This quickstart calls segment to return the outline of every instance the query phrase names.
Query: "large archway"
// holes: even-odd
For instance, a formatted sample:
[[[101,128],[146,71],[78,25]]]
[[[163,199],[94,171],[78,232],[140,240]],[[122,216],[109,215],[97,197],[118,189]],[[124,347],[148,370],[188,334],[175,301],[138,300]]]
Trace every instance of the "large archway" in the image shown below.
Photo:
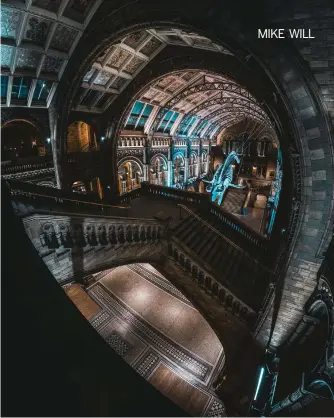
[[[1,128],[1,149],[2,147],[1,157],[2,161],[14,161],[18,159],[33,157],[44,156],[46,152],[41,131],[37,126],[28,120],[20,119],[14,119],[3,124]]]
[[[293,49],[286,43],[272,45],[256,38],[258,31],[246,24],[250,20],[244,15],[240,16],[228,9],[229,5],[222,5],[218,8],[210,2],[200,5],[191,11],[186,5],[177,3],[157,5],[144,0],[136,10],[132,10],[130,5],[126,5],[120,10],[113,9],[112,5],[104,5],[91,24],[95,35],[94,42],[87,37],[82,40],[91,52],[87,55],[87,49],[78,48],[60,86],[60,90],[69,94],[60,95],[60,108],[64,110],[59,120],[59,159],[63,155],[64,137],[62,131],[79,85],[94,61],[110,46],[128,34],[144,28],[162,28],[175,27],[180,30],[197,31],[231,51],[234,55],[224,57],[224,65],[220,59],[203,59],[203,53],[188,52],[187,60],[177,52],[161,53],[154,66],[140,72],[120,99],[115,101],[115,106],[105,115],[110,121],[111,112],[115,110],[113,124],[119,128],[107,131],[114,133],[109,137],[108,158],[116,162],[115,146],[122,116],[135,94],[151,80],[169,72],[174,68],[204,68],[208,66],[216,71],[227,74],[243,85],[262,103],[275,122],[275,128],[279,136],[284,164],[282,193],[272,237],[277,249],[281,243],[281,263],[277,278],[281,277],[279,294],[291,295],[291,285],[297,293],[300,286],[307,280],[310,290],[303,295],[294,306],[281,306],[281,312],[288,315],[278,315],[279,301],[276,305],[275,315],[278,319],[277,326],[271,342],[275,345],[280,345],[291,331],[302,313],[302,307],[315,285],[315,274],[308,274],[316,271],[320,264],[319,259],[329,242],[333,210],[330,203],[333,195],[332,183],[325,180],[333,178],[331,125],[318,93],[314,87],[314,81]],[[257,331],[270,329],[271,319],[267,324],[261,323]],[[273,298],[269,297],[265,312],[269,313]],[[322,201],[320,210],[311,201]],[[292,284],[282,280],[287,276],[292,279]],[[110,175],[116,185],[116,171]],[[265,331],[261,337],[268,342],[268,335]],[[295,261],[286,271],[290,259]]]

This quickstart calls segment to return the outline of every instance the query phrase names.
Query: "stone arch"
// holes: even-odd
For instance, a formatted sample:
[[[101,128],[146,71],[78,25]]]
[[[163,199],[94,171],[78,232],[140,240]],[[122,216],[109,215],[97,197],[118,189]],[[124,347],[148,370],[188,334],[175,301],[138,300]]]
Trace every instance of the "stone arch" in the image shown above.
[[[125,157],[121,159],[118,163],[118,185],[120,194],[123,194],[139,187],[143,179],[143,167],[142,162],[137,158],[132,156],[130,157]]]
[[[45,142],[46,138],[43,138],[43,131],[37,122],[28,118],[11,118],[1,123],[1,156],[2,160],[15,160],[19,158],[25,158],[41,156],[45,156],[46,152],[46,144]]]
[[[163,185],[167,185],[168,179],[168,164],[167,159],[163,154],[159,153],[153,156],[150,161],[149,176],[149,182],[153,184]]]
[[[86,187],[84,182],[80,180],[76,180],[78,181],[74,181],[70,186],[74,192],[79,193],[87,193]]]
[[[92,126],[86,122],[82,121],[74,121],[68,126],[67,135],[67,152],[88,152],[97,149],[97,145],[96,134]]]
[[[250,82],[248,88],[274,117],[281,141],[284,165],[283,188],[277,215],[276,227],[271,236],[279,241],[282,225],[285,230],[283,259],[287,260],[293,259],[295,264],[287,272],[286,276],[295,279],[293,285],[298,294],[298,285],[303,282],[303,275],[296,274],[293,270],[299,265],[302,273],[304,262],[316,270],[319,266],[321,257],[329,242],[333,217],[331,202],[333,195],[332,181],[333,177],[333,130],[320,96],[315,87],[316,83],[292,46],[285,43],[281,45],[275,43],[275,54],[272,53],[272,43],[256,39],[256,29],[253,34],[248,25],[244,25],[243,17],[238,18],[223,4],[217,8],[211,1],[203,2],[193,10],[181,3],[172,1],[172,5],[164,3],[152,6],[151,2],[142,2],[135,9],[129,4],[116,11],[109,2],[103,3],[89,28],[94,28],[94,40],[90,40],[88,35],[83,37],[71,60],[71,65],[66,70],[66,76],[61,80],[59,108],[63,111],[59,120],[60,131],[66,125],[71,101],[82,80],[84,74],[92,62],[105,48],[130,32],[155,25],[160,27],[173,26],[193,31],[208,37],[238,53],[238,78],[246,83],[247,77]],[[301,308],[291,308],[290,316],[295,318],[287,325],[283,316],[276,312],[276,317],[280,321],[273,343],[278,346],[284,339],[300,316]],[[318,210],[312,203],[312,199],[317,200],[321,195],[323,210]],[[139,81],[133,83],[129,91],[131,95],[141,86]],[[311,289],[315,284],[315,275],[310,275],[308,283]],[[166,69],[170,62],[166,59],[161,67]],[[290,290],[286,287],[281,290],[283,296]],[[174,56],[173,61],[174,68],[179,61]],[[231,62],[229,73],[236,69]],[[109,17],[112,12],[114,18],[111,24]],[[314,115],[309,119],[305,112]],[[140,76],[147,76],[144,70]],[[62,132],[58,138],[65,138]],[[246,48],[244,38],[248,40]],[[229,57],[225,57],[228,66]],[[150,77],[154,77],[153,70]],[[63,147],[63,140],[59,148]],[[309,295],[305,295],[306,301]]]

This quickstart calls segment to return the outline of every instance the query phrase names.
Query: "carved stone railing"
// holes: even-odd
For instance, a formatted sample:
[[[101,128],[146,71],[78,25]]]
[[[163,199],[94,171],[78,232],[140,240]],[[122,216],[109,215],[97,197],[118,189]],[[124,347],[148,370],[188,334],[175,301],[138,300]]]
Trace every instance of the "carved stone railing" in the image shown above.
[[[101,200],[92,196],[80,195],[80,197],[76,194],[72,192],[67,192],[59,189],[39,186],[27,183],[15,181],[7,181],[12,198],[16,202],[21,202],[36,208],[36,207],[51,210],[92,213],[102,213],[111,216],[126,216],[129,208],[128,206],[116,205],[111,205],[101,202]]]
[[[168,224],[152,219],[120,218],[97,216],[74,215],[58,213],[39,212],[21,217],[27,233],[37,251],[43,259],[54,276],[60,282],[67,281],[71,278],[85,275],[102,270],[115,263],[121,263],[127,260],[146,261],[157,259],[161,256],[161,249],[158,244],[167,236]]]
[[[7,165],[1,165],[1,174],[3,177],[17,173],[38,171],[45,170],[54,170],[52,161],[47,161],[49,162],[33,163],[19,164],[11,165],[13,164]]]
[[[145,137],[143,136],[124,136],[120,135],[118,139],[118,147],[143,147],[145,142]]]
[[[216,280],[213,274],[204,269],[200,260],[197,260],[196,255],[190,257],[188,253],[183,250],[182,245],[180,245],[173,239],[168,245],[168,254],[182,269],[192,276],[192,277],[204,291],[217,298],[224,307],[235,315],[238,316],[249,324],[253,324],[256,318],[256,314],[254,310],[237,297],[228,289]]]
[[[120,203],[127,203],[131,200],[143,196],[155,196],[158,198],[164,198],[175,201],[180,204],[196,207],[201,213],[201,217],[214,218],[221,225],[221,231],[229,238],[233,240],[237,240],[241,245],[252,246],[249,250],[260,255],[263,259],[268,249],[268,239],[250,228],[239,219],[223,209],[219,206],[211,201],[209,195],[157,185],[153,185],[143,181],[140,189],[131,192],[121,196]]]
[[[3,174],[0,176],[6,180],[16,180],[27,179],[43,175],[53,174],[56,170],[52,167],[48,168],[41,168],[32,170],[28,169],[27,171],[20,171],[14,172],[10,174]]]
[[[170,138],[168,137],[153,137],[151,141],[151,146],[154,147],[161,147],[165,148],[169,147],[170,143]]]

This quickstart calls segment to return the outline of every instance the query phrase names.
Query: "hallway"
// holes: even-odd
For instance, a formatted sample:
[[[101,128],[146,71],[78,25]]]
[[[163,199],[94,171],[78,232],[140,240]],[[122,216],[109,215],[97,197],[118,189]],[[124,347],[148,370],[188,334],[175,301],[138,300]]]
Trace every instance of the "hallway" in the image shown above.
[[[149,264],[132,264],[101,272],[95,275],[96,282],[88,288],[88,296],[82,289],[74,291],[75,284],[65,290],[68,295],[100,334],[117,353],[156,388],[193,416],[225,416],[224,407],[216,397],[212,385],[224,361],[223,347],[206,321],[184,296],[167,280]],[[77,296],[82,291],[82,297]]]

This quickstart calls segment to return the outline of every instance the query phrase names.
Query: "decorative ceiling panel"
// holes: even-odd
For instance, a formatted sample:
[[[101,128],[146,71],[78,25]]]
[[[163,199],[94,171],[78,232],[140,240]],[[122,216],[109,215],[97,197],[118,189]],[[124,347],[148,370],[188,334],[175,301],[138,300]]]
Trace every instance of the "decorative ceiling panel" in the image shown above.
[[[123,84],[124,86],[125,80],[125,79],[121,77],[116,77],[114,81],[112,83],[110,87],[117,89],[120,89]]]
[[[58,73],[62,65],[63,61],[62,59],[57,57],[51,56],[46,56],[43,63],[42,70],[41,69],[42,72],[51,73]]]
[[[141,48],[140,52],[148,56],[151,56],[157,49],[161,47],[162,43],[163,42],[161,42],[155,38],[151,38],[144,46],[145,47]]]
[[[105,59],[107,55],[111,54],[112,51],[115,50],[115,47],[113,46],[107,49],[101,54],[100,55],[97,59],[97,62],[101,64]]]
[[[60,24],[58,24],[55,33],[52,38],[50,46],[52,48],[57,49],[61,51],[68,52],[70,49],[78,33],[78,31]]]
[[[121,91],[128,85],[131,79],[129,75],[133,77],[152,59],[156,52],[171,43],[181,45],[194,46],[197,39],[203,49],[207,45],[207,49],[213,50],[220,53],[218,48],[209,40],[193,33],[189,33],[174,29],[165,30],[159,29],[152,29],[134,32],[126,37],[119,43],[106,49],[95,61],[100,65],[94,67],[102,69],[96,84],[107,85],[111,88],[115,88]],[[142,94],[142,98],[155,104],[164,104],[169,101],[172,95],[193,83],[194,76],[198,79],[205,72],[192,70],[188,71],[180,71],[160,80],[155,83],[156,89],[152,88]],[[119,71],[118,77],[109,85],[111,75],[107,75],[106,71],[112,73],[111,68]],[[195,106],[187,98],[183,101],[182,108],[189,109]],[[207,97],[204,91],[198,97],[196,104],[199,103]],[[94,72],[86,74],[83,81],[87,82],[91,80]],[[143,55],[148,56],[148,60],[143,59]],[[202,83],[203,77],[197,82]],[[108,107],[109,100],[105,103]],[[86,85],[87,89],[91,87]]]
[[[106,71],[101,71],[97,77],[94,81],[94,84],[99,85],[105,86],[110,79],[113,75],[110,73]]]
[[[133,48],[134,49],[136,49],[138,46],[143,40],[147,35],[147,32],[145,31],[141,31],[139,32],[135,32],[126,37],[123,41],[123,43]]]
[[[12,39],[16,37],[17,29],[20,21],[20,17],[21,13],[18,11],[12,8],[1,6],[1,37],[6,38],[12,38]]]
[[[93,69],[92,67],[86,74],[84,77],[83,81],[89,83],[91,78],[95,71],[94,67]]]
[[[186,72],[186,73],[182,75],[182,78],[187,81],[189,81],[195,76],[196,72],[194,71],[190,71]]]
[[[115,97],[115,95],[111,94],[104,94],[100,100],[98,102],[96,106],[96,107],[101,108],[105,107],[104,106],[107,102],[107,101],[113,97]]]
[[[118,47],[116,51],[107,63],[107,65],[118,70],[120,69],[125,62],[131,55],[128,51],[126,51],[123,49]]]
[[[66,17],[79,22],[84,22],[86,16],[93,5],[94,4],[94,0],[70,0],[63,14]]]
[[[17,61],[16,66],[19,68],[32,70],[36,69],[37,66],[40,60],[42,54],[39,52],[32,50],[25,49],[21,48],[18,48],[17,55]]]
[[[184,44],[184,40],[183,42],[182,40],[179,36],[175,34],[176,35],[168,35],[167,38],[169,42],[169,43],[174,44]]]
[[[167,87],[167,85],[171,84],[172,82],[173,84],[174,78],[173,76],[166,76],[168,77],[163,77],[157,84],[158,87],[163,88]]]
[[[194,41],[194,47],[207,48],[211,49],[210,48],[214,49],[215,48],[213,44],[209,39],[205,38],[195,38]]]
[[[124,67],[124,71],[132,75],[143,65],[144,61],[139,58],[135,56],[134,56],[130,62]]]
[[[24,41],[28,41],[41,46],[44,46],[47,37],[51,22],[45,19],[39,18],[32,16],[28,20],[24,37]]]
[[[156,95],[156,91],[152,89],[150,89],[146,91],[143,96],[146,99],[150,99],[152,98]]]
[[[53,12],[54,12],[58,11],[59,7],[62,2],[62,0],[33,0],[32,2],[34,6],[40,7],[40,8],[52,11]]]
[[[171,83],[171,84],[167,86],[167,91],[172,92],[172,93],[179,89],[183,86],[183,83],[177,80],[175,80],[175,81]]]
[[[14,47],[9,46],[5,45],[1,45],[1,67],[10,67],[12,59],[12,55],[14,50]]]

